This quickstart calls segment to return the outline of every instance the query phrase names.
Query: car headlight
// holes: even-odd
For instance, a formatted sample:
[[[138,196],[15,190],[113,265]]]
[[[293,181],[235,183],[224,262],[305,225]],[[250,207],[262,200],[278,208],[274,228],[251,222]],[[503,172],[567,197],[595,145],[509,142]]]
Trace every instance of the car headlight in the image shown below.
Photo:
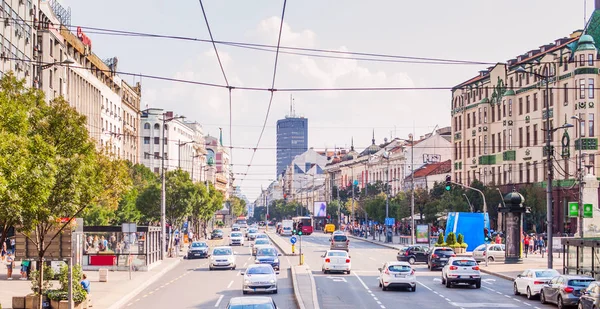
[[[278,259],[274,259],[274,263],[279,263],[279,260]]]
[[[272,284],[276,283],[276,280],[272,279],[273,280],[270,280],[271,285]]]
[[[250,280],[246,280],[248,279],[244,280],[244,284],[247,285],[249,285],[251,283]]]

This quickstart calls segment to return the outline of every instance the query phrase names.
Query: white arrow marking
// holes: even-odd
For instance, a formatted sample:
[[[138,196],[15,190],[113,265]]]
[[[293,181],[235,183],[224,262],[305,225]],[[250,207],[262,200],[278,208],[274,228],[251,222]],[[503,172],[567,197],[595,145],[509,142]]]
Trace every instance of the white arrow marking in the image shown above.
[[[440,282],[443,281],[439,278],[433,278],[433,281],[436,282]]]
[[[483,279],[481,280],[487,283],[494,282],[497,280],[493,279]]]

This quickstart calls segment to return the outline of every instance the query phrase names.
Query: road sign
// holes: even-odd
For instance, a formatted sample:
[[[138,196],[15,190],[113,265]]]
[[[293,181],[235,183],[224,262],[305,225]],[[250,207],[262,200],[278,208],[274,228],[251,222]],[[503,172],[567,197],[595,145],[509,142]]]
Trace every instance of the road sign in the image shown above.
[[[591,204],[584,204],[584,215],[583,213],[584,218],[593,218],[593,205]]]
[[[297,238],[294,236],[293,235],[290,239],[291,244],[295,244],[297,242]]]
[[[578,217],[579,213],[579,209],[578,204],[577,202],[570,202],[568,203],[569,209],[569,217]]]
[[[385,225],[390,226],[396,225],[395,224],[395,218],[385,218]]]

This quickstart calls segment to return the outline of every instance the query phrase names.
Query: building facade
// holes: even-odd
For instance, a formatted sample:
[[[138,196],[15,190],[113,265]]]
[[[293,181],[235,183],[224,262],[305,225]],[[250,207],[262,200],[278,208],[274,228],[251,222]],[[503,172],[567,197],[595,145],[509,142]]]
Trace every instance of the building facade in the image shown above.
[[[600,11],[598,6],[584,31],[575,31],[568,37],[561,38],[480,72],[477,76],[455,87],[452,92],[453,178],[458,182],[468,184],[477,179],[486,184],[508,187],[534,183],[545,187],[548,180],[548,171],[546,163],[546,125],[550,127],[552,132],[550,142],[552,146],[554,188],[553,195],[555,232],[575,233],[576,220],[566,218],[568,202],[577,200],[578,172],[576,164],[581,161],[595,176],[598,172],[595,156],[598,151],[598,128],[595,124],[598,114],[597,104],[599,76],[598,45],[600,38]],[[574,128],[555,129],[571,123]],[[578,155],[581,146],[582,157]]]
[[[34,63],[38,58],[39,54],[34,54],[34,48],[37,38],[37,24],[35,20],[38,14],[37,0],[35,4],[30,0],[5,0],[1,2],[0,13],[2,20],[0,24],[0,43],[1,47],[0,62],[0,73],[4,74],[12,71],[18,79],[26,79],[26,84],[31,86],[33,82]]]
[[[287,167],[297,155],[301,154],[308,150],[308,119],[303,117],[296,117],[293,113],[291,115],[277,121],[277,142],[277,177],[282,175]]]
[[[122,116],[121,114],[123,131],[123,148],[121,157],[135,164],[139,163],[140,141],[139,134],[140,136],[140,112],[141,90],[141,86],[139,82],[133,87],[124,81],[122,81],[122,92],[121,96],[122,106]]]
[[[214,137],[209,135],[205,137],[206,143],[207,157],[210,168],[207,169],[208,177],[213,180],[216,189],[222,192],[227,200],[233,193],[233,183],[234,179],[233,175],[233,171],[231,167],[230,156],[228,150],[223,146],[222,137],[222,132],[220,132],[219,138]]]
[[[324,180],[325,182],[324,171],[325,167],[328,161],[326,156],[319,153],[311,148],[305,152],[295,157],[280,178],[285,196],[288,200],[292,200],[303,203],[309,210],[314,201],[324,201]]]

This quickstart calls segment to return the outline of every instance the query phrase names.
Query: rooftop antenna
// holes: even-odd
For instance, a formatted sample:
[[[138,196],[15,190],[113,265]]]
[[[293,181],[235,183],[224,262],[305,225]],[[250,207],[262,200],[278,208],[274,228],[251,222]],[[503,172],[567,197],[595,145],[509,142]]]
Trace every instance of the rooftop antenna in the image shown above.
[[[293,116],[293,96],[294,95],[290,94],[290,116]]]
[[[584,29],[586,28],[587,24],[587,0],[583,0],[584,2]]]

